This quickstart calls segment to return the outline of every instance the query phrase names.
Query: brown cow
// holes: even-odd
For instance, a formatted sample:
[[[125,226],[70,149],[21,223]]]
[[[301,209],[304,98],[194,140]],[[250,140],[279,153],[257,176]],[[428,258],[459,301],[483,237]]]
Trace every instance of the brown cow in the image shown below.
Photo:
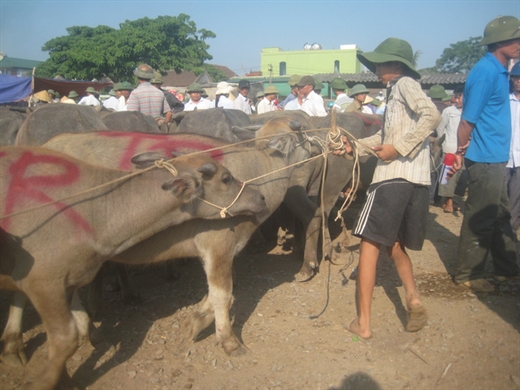
[[[243,352],[244,350],[232,331],[229,316],[229,309],[232,303],[232,265],[234,256],[242,250],[258,226],[273,212],[277,209],[286,194],[294,166],[253,182],[249,184],[265,196],[267,204],[267,211],[252,217],[236,217],[220,221],[193,221],[162,231],[110,260],[130,264],[139,264],[146,260],[151,261],[164,261],[172,259],[198,256],[202,259],[209,286],[209,294],[199,310],[187,324],[189,335],[193,338],[215,320],[217,339],[222,345],[227,353]],[[318,151],[311,138],[305,138],[297,132],[286,132],[283,136],[276,137],[256,148],[250,148],[235,146],[210,153],[213,158],[236,171],[237,177],[245,181],[273,171],[285,168],[289,165],[302,161]],[[176,149],[187,151],[200,147],[207,149],[212,142],[215,146],[222,142],[207,137],[183,134],[176,136],[181,140]],[[91,149],[102,155],[104,146],[116,155],[113,142],[103,142],[99,135],[95,135],[99,142],[97,147]],[[126,149],[135,143],[121,140],[121,149]],[[176,135],[164,136],[165,141],[175,139]],[[84,157],[88,157],[87,149],[80,149],[85,151]],[[142,147],[149,147],[149,144],[143,143]],[[278,133],[285,132],[281,128]],[[271,147],[283,152],[278,152]]]
[[[229,171],[204,154],[179,157],[168,169],[151,168],[130,177],[126,172],[94,166],[57,152],[42,148],[26,147],[0,147],[0,178],[1,240],[3,244],[0,265],[0,287],[24,292],[31,301],[41,317],[47,333],[49,356],[47,363],[38,379],[25,385],[27,389],[54,389],[61,377],[68,378],[64,364],[78,347],[78,325],[71,312],[70,303],[74,290],[90,282],[104,262],[162,230],[193,218],[220,218],[220,210],[214,206],[229,207],[229,213],[237,215],[265,212],[265,200],[259,192],[235,180]],[[153,165],[158,153],[145,153],[135,157],[134,161],[142,166]],[[21,209],[30,211],[16,215]]]

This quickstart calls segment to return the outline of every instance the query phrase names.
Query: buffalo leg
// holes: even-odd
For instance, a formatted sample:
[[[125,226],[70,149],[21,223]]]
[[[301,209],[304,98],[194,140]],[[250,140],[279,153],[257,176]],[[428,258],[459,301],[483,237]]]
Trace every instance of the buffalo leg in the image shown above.
[[[22,388],[28,390],[49,390],[54,389],[60,380],[64,380],[71,381],[66,371],[66,362],[74,353],[78,347],[79,332],[71,312],[69,302],[72,294],[68,294],[53,283],[49,283],[46,285],[31,285],[26,292],[34,306],[40,315],[47,334],[48,350],[48,359],[39,377],[32,381],[27,382]]]
[[[22,336],[22,323],[23,311],[27,301],[26,295],[20,291],[14,291],[12,296],[8,319],[2,336],[3,346],[3,351],[1,357],[6,364],[13,367],[21,367],[27,363],[27,358],[25,354]]]

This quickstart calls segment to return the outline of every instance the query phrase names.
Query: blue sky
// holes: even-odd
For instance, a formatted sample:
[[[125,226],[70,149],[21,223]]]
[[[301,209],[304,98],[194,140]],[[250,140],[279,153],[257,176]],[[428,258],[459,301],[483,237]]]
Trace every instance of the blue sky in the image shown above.
[[[68,0],[0,0],[0,51],[11,57],[35,60],[45,60],[49,56],[40,49],[50,39],[67,34],[66,27],[107,25],[116,29],[124,20],[134,20],[144,17],[155,18],[162,15],[174,16],[185,12],[198,27],[213,31],[217,37],[208,41],[213,59],[207,62],[227,66],[240,75],[260,68],[260,52],[263,47],[279,47],[283,50],[301,50],[305,43],[320,43],[324,49],[338,49],[341,44],[355,44],[364,51],[372,51],[380,42],[389,37],[397,37],[409,41],[414,49],[422,52],[417,68],[431,67],[449,45],[473,37],[482,35],[485,25],[498,15],[513,15],[520,19],[520,0],[456,0],[360,1],[348,0],[326,1],[287,0],[269,1],[232,1],[214,0],[196,1]]]

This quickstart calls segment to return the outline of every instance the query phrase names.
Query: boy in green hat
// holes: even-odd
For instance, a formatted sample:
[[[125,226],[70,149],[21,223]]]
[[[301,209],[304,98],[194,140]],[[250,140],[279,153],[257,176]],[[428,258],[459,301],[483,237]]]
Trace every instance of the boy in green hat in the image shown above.
[[[380,44],[374,51],[357,55],[358,59],[387,85],[387,99],[383,128],[373,136],[363,139],[363,144],[371,148],[379,158],[365,203],[352,231],[354,235],[361,237],[357,284],[358,317],[347,326],[349,331],[363,338],[369,338],[372,334],[370,323],[372,298],[376,275],[376,268],[381,246],[386,247],[388,254],[393,260],[406,292],[406,307],[409,315],[406,329],[411,332],[421,330],[427,323],[427,313],[419,298],[414,279],[411,260],[405,249],[420,250],[424,240],[426,223],[429,205],[430,161],[429,135],[438,125],[440,116],[435,106],[422,90],[417,80],[421,77],[412,64],[413,50],[408,42],[395,38],[389,38]],[[351,146],[347,143],[346,153],[351,151]]]

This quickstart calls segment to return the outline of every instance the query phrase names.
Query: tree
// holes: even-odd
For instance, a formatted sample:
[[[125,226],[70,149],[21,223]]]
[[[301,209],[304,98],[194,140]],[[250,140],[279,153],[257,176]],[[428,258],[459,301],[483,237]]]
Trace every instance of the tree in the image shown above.
[[[482,37],[471,37],[467,40],[458,42],[449,46],[451,47],[444,49],[444,50],[441,56],[436,62],[436,68],[439,72],[446,73],[468,73],[475,64],[486,52],[486,48],[478,45]]]
[[[218,82],[228,80],[228,77],[224,72],[210,64],[204,64],[202,69],[194,71],[194,73],[198,76],[203,73],[205,69],[213,81],[214,82]]]
[[[182,14],[176,17],[162,15],[155,19],[144,18],[133,21],[126,21],[120,25],[118,30],[104,25],[93,28],[82,26],[74,26],[67,29],[68,35],[55,38],[45,43],[42,50],[49,52],[50,58],[37,67],[36,75],[42,77],[53,77],[58,74],[69,79],[88,79],[109,77],[114,81],[133,81],[133,71],[140,63],[146,63],[163,74],[168,70],[183,71],[203,71],[204,61],[213,59],[208,52],[209,46],[205,41],[216,36],[213,32],[203,29],[197,30],[196,25],[188,15]]]

